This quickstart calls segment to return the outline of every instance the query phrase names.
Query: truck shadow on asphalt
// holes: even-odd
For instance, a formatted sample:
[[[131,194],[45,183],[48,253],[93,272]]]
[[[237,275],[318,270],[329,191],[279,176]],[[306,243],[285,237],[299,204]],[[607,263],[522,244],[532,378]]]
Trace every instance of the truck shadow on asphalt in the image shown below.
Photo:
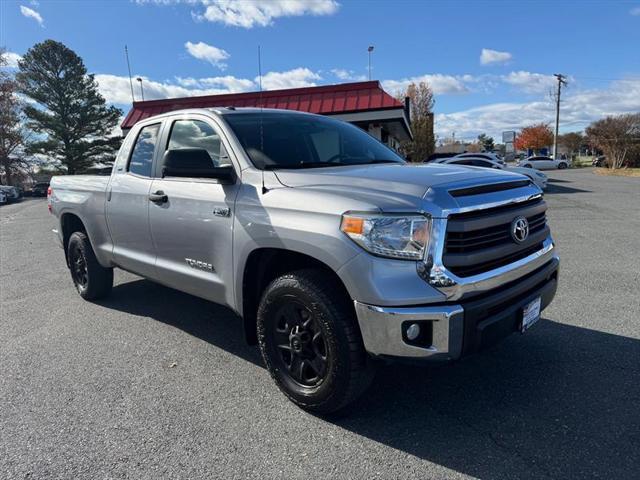
[[[453,364],[421,367],[397,364],[381,367],[374,385],[348,415],[327,420],[339,427],[406,453],[478,478],[636,478],[640,462],[640,341],[543,319],[525,335],[513,335],[495,348]],[[135,315],[144,315],[173,326],[256,365],[263,366],[257,348],[245,344],[241,323],[234,313],[223,307],[144,280],[137,280],[115,286],[112,295],[101,305]]]

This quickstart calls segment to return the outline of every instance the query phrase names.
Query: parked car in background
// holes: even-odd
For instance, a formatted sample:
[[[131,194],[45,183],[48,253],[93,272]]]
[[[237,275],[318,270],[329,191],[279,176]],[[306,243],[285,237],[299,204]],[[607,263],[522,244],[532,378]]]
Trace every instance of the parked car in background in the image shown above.
[[[32,189],[32,196],[37,197],[46,197],[49,186],[49,182],[39,182],[34,185]]]
[[[592,161],[592,166],[597,167],[605,167],[606,165],[606,157],[602,155],[600,156],[594,157],[594,159]]]
[[[425,163],[430,163],[449,158],[450,158],[456,155],[453,153],[434,153],[428,157],[422,162]]]
[[[19,200],[21,196],[19,191],[16,187],[12,186],[4,185],[0,185],[0,190],[2,190],[5,194],[9,203],[14,202]]]
[[[559,169],[565,169],[569,167],[569,160],[565,159],[561,159],[555,160],[553,158],[546,156],[532,156],[520,162],[519,162],[518,166],[528,168],[533,168],[538,170]]]
[[[495,161],[480,157],[462,157],[458,156],[456,157],[441,160],[435,163],[442,163],[487,168],[500,169],[510,171],[510,172],[522,174],[528,177],[542,190],[546,189],[548,181],[547,175],[533,168],[515,167],[506,166]]]
[[[498,155],[494,153],[490,152],[483,152],[473,153],[469,152],[469,153],[458,154],[453,158],[480,158],[499,163],[504,166],[506,164],[502,158]]]
[[[4,191],[0,190],[0,205],[4,205],[4,204],[8,203],[7,195],[6,195]]]

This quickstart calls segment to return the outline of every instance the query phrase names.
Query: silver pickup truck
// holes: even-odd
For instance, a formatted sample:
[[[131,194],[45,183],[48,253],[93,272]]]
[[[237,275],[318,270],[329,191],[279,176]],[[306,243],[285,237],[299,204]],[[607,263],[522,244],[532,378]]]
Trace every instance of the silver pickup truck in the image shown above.
[[[528,329],[555,296],[559,262],[546,220],[546,207],[541,191],[525,177],[502,171],[459,166],[410,164],[356,126],[325,117],[281,110],[221,108],[177,111],[142,120],[126,136],[110,176],[54,176],[47,202],[57,221],[55,236],[64,250],[73,281],[81,297],[92,301],[111,292],[114,266],[162,284],[231,307],[242,320],[247,341],[258,345],[270,374],[286,396],[302,408],[325,414],[340,410],[354,401],[372,381],[374,368],[381,359],[421,361],[454,360],[475,352],[511,333]]]

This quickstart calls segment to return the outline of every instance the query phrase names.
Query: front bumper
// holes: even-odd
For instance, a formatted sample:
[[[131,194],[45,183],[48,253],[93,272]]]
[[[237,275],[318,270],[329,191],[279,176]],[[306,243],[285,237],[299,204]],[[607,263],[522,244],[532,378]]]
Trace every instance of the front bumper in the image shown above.
[[[541,310],[550,304],[556,293],[559,262],[558,256],[553,256],[548,262],[526,275],[492,290],[458,302],[410,307],[381,307],[355,302],[356,313],[366,350],[374,356],[411,359],[454,360],[495,343],[511,333],[518,331],[522,316],[522,308],[537,297],[541,297]],[[406,328],[413,323],[421,325],[421,333],[417,340],[412,342],[406,338]]]

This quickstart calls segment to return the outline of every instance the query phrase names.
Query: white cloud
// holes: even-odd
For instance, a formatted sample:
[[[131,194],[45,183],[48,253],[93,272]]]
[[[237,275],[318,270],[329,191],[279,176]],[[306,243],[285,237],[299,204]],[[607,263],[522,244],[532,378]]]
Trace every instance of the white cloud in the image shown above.
[[[228,66],[223,62],[230,57],[229,53],[224,50],[211,45],[209,45],[203,42],[193,43],[189,41],[185,43],[185,47],[190,55],[198,59],[206,61],[223,70]]]
[[[357,75],[353,70],[349,70],[336,68],[331,70],[331,74],[332,73],[339,79],[343,81],[354,82],[364,81],[368,79],[366,75]]]
[[[20,8],[22,15],[28,18],[31,18],[37,22],[40,26],[44,26],[44,21],[41,15],[36,11],[30,8],[23,5],[21,5]]]
[[[178,79],[176,83],[154,81],[142,75],[143,82],[142,84],[145,100],[221,94],[243,91],[248,88],[238,88],[238,85],[248,87],[252,80],[237,79],[234,86],[234,77],[213,77],[205,79]],[[128,77],[108,74],[96,74],[95,78],[99,86],[99,91],[105,98],[107,102],[117,104],[131,104],[131,89]],[[141,100],[140,87],[139,83],[134,81],[134,93],[137,101]]]
[[[7,63],[5,67],[14,69],[18,67],[18,63],[22,58],[23,57],[18,54],[13,52],[7,51],[4,54],[4,58]]]
[[[555,116],[555,107],[551,100],[520,103],[495,103],[458,112],[436,114],[435,125],[436,133],[441,137],[449,136],[455,131],[457,138],[471,139],[482,133],[487,133],[499,139],[502,131],[518,129],[529,124],[542,122],[553,123]],[[561,106],[561,129],[566,131],[583,129],[591,122],[606,116],[640,111],[640,79],[613,81],[608,88],[583,90],[575,92],[565,92]]]
[[[252,80],[228,75],[224,76],[199,78],[185,77],[176,77],[175,82],[168,81],[162,82],[156,81],[141,75],[145,100],[234,93],[258,90],[258,78]],[[306,68],[298,68],[283,72],[269,72],[263,76],[262,83],[265,90],[311,86],[315,85],[314,81],[321,80],[320,75]],[[126,105],[131,103],[131,89],[128,77],[108,74],[96,74],[95,78],[98,84],[100,92],[108,103]],[[134,81],[134,94],[137,101],[141,100],[140,87],[139,83]]]
[[[298,68],[283,72],[269,72],[262,76],[262,88],[268,90],[282,89],[312,86],[316,86],[315,80],[321,80],[321,76],[307,68],[298,67]],[[259,83],[259,77],[255,77],[255,82]]]
[[[151,3],[159,5],[177,4],[200,5],[204,8],[199,11],[192,11],[193,18],[197,20],[223,24],[236,27],[251,28],[255,26],[267,26],[273,24],[274,20],[281,17],[286,17],[310,15],[317,16],[334,14],[339,8],[339,3],[335,0],[205,0],[135,0],[139,4]]]
[[[483,65],[498,64],[502,64],[506,63],[512,59],[512,54],[508,52],[503,52],[490,49],[483,48],[481,52],[480,59],[480,63]]]
[[[640,16],[640,6],[639,6],[631,9],[629,13],[633,16]]]
[[[556,85],[556,80],[554,76],[524,71],[516,71],[500,77],[504,82],[513,86],[527,93],[546,93],[550,91],[548,90]]]
[[[420,76],[406,78],[399,80],[386,80],[382,81],[383,88],[391,93],[403,91],[412,83],[418,84],[424,82],[429,84],[435,94],[458,94],[467,93],[469,90],[464,81],[472,81],[473,77],[466,75],[460,77],[456,76],[439,74],[427,74]]]
[[[194,78],[190,77],[185,78],[181,77],[176,77],[176,81],[182,86],[187,87],[207,88],[214,87],[220,87],[228,89],[229,92],[239,92],[251,90],[256,88],[255,82],[249,79],[238,78],[230,75],[217,77]]]

